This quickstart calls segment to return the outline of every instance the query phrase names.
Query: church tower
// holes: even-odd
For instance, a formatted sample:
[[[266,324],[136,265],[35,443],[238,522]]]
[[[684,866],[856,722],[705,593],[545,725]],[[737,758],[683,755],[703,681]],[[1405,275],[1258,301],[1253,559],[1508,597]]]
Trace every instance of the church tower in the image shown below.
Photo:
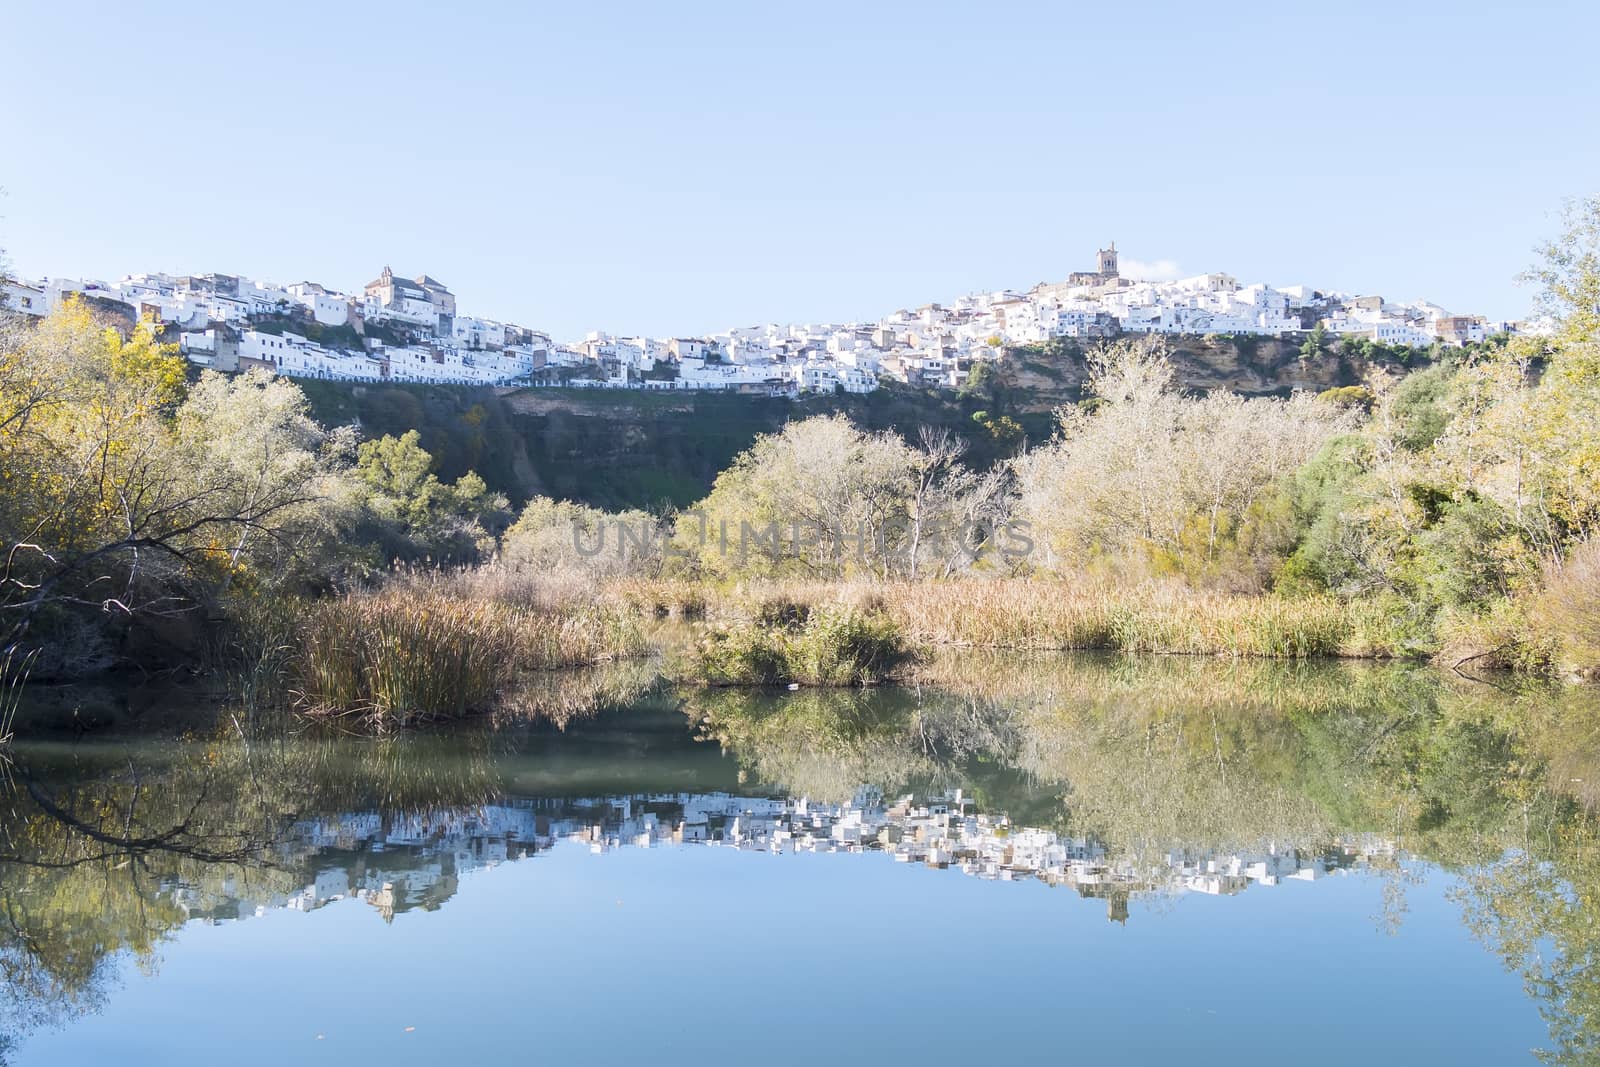
[[[1118,257],[1114,241],[1108,249],[1099,249],[1098,254],[1098,273],[1111,279],[1119,276]]]

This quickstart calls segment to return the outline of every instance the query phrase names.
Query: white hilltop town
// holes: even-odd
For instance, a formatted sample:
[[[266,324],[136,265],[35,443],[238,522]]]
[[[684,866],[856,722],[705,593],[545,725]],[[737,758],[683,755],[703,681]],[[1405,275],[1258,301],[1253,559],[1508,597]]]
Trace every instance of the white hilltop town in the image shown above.
[[[1300,336],[1320,328],[1335,338],[1363,338],[1388,346],[1462,346],[1523,325],[1458,314],[1430,302],[1393,303],[1377,295],[1357,296],[1299,286],[1242,285],[1230,274],[1212,273],[1171,281],[1134,280],[1121,275],[1115,243],[1098,252],[1095,270],[1070,273],[1064,281],[985,293],[893,312],[872,323],[747,326],[694,338],[624,337],[597,331],[570,345],[528,326],[461,313],[451,289],[428,275],[402,278],[387,267],[360,290],[339,290],[309,281],[281,285],[230,275],[138,274],[113,282],[62,278],[5,282],[6,306],[27,315],[43,315],[74,296],[134,320],[155,322],[193,363],[225,372],[261,368],[290,377],[358,381],[725,391],[763,395],[871,392],[887,379],[922,387],[958,389],[976,366],[999,357],[1006,347],[1131,334]]]
[[[342,900],[362,900],[389,920],[405,910],[438,908],[456,893],[461,876],[566,846],[602,854],[620,848],[722,847],[757,853],[877,853],[899,863],[949,870],[990,881],[1037,881],[1105,902],[1108,919],[1126,923],[1130,898],[1233,895],[1252,887],[1305,882],[1377,868],[1392,869],[1409,858],[1393,841],[1375,836],[1319,842],[1269,842],[1245,852],[1172,848],[1141,862],[1110,855],[1098,841],[1013,825],[1006,816],[981,813],[963,792],[888,801],[877,788],[863,786],[849,803],[821,803],[804,797],[742,796],[725,793],[657,793],[585,798],[509,797],[483,806],[394,814],[357,810],[302,819],[276,844],[276,866],[297,873],[298,887],[259,893],[231,883],[210,892],[179,881],[151,888],[193,918],[214,921],[259,916],[276,909],[309,911]]]

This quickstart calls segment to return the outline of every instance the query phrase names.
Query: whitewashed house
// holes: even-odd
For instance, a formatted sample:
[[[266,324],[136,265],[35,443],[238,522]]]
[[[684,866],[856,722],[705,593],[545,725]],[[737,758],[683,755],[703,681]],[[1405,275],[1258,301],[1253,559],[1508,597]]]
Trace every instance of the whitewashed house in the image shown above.
[[[0,308],[25,315],[40,316],[47,314],[50,309],[45,289],[40,286],[33,286],[17,281],[6,280],[0,288]]]

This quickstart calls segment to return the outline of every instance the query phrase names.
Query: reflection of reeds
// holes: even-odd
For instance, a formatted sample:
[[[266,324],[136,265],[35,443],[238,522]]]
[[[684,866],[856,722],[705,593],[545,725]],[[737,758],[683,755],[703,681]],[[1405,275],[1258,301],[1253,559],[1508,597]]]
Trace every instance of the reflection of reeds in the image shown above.
[[[639,700],[661,682],[655,660],[632,659],[619,662],[523,675],[511,690],[502,694],[495,710],[496,724],[507,724],[534,719],[548,720],[563,728],[575,720],[589,717],[609,709],[625,707]]]
[[[390,816],[475,807],[490,802],[499,795],[499,783],[488,735],[483,731],[457,728],[444,735],[411,732],[376,738],[340,736],[332,732],[291,742],[281,748],[282,768],[304,793],[305,803],[320,811],[374,810]]]
[[[1159,707],[1206,706],[1250,707],[1262,713],[1319,713],[1360,706],[1408,707],[1437,691],[1442,681],[1438,672],[1423,665],[1370,663],[1350,660],[1284,661],[1251,658],[1039,653],[942,645],[920,658],[913,680],[975,700],[1021,705],[1088,706],[1114,700]]]

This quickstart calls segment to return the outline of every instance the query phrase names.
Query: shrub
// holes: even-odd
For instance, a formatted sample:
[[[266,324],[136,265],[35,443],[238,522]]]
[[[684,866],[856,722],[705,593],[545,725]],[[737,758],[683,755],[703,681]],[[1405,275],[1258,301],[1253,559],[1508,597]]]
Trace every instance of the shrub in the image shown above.
[[[1554,673],[1559,656],[1560,641],[1549,630],[1536,624],[1531,617],[1525,600],[1494,600],[1480,612],[1450,614],[1439,624],[1440,650],[1435,660],[1441,665],[1466,674],[1484,670],[1512,670],[1528,674],[1549,676]]]
[[[697,649],[696,664],[700,680],[715,685],[775,685],[788,681],[789,669],[787,651],[788,635],[779,630],[751,627],[728,630],[718,629],[708,634]]]
[[[887,616],[868,614],[847,606],[835,605],[806,609],[803,619],[788,618],[711,631],[697,649],[695,663],[698,679],[713,685],[768,685],[790,683],[818,686],[871,685],[891,679],[912,658],[897,625]]]
[[[872,684],[889,678],[909,657],[897,626],[884,615],[869,615],[850,608],[830,608],[809,612],[796,639],[790,642],[790,665],[795,680],[814,685],[839,685]]]

